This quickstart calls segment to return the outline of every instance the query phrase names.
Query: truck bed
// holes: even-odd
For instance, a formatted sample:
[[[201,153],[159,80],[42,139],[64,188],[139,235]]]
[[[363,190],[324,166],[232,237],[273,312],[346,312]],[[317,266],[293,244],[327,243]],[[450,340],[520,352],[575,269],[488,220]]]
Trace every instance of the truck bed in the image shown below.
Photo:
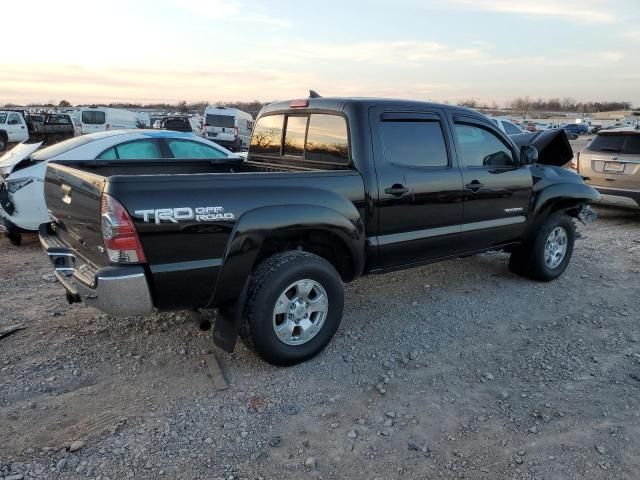
[[[198,306],[203,307],[211,303],[217,276],[226,256],[230,239],[244,217],[249,213],[257,222],[264,221],[258,212],[262,207],[283,205],[289,209],[324,208],[339,212],[346,218],[358,218],[365,210],[363,180],[356,170],[315,170],[245,161],[235,159],[228,162],[210,160],[94,161],[61,161],[49,164],[45,181],[45,199],[53,221],[56,236],[73,250],[75,255],[93,271],[111,265],[104,249],[101,228],[101,196],[107,194],[122,204],[133,220],[147,260],[145,267],[152,282],[151,289],[155,298],[154,304],[161,309]],[[216,209],[230,215],[215,221],[182,220],[175,222],[155,221],[153,212],[159,209],[186,209],[196,212],[200,209]],[[270,218],[268,229],[278,228],[278,218]]]

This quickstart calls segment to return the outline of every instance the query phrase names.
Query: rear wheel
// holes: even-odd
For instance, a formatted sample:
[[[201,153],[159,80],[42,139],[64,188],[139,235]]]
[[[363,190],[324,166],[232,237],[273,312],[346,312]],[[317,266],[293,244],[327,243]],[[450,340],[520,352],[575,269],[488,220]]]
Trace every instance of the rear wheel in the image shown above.
[[[292,365],[306,360],[316,355],[325,348],[337,330],[343,314],[344,291],[341,278],[333,266],[321,257],[306,252],[296,251],[289,251],[272,256],[261,263],[251,277],[244,312],[244,323],[241,335],[248,345],[254,349],[263,359],[275,365]]]
[[[533,279],[543,281],[549,281],[558,277],[566,270],[572,255],[575,238],[575,228],[570,217],[562,212],[557,212],[549,216],[533,238],[524,245],[513,252],[510,259],[509,267],[512,272]]]
[[[4,137],[0,137],[0,151],[4,151],[6,148],[7,142],[5,138]]]

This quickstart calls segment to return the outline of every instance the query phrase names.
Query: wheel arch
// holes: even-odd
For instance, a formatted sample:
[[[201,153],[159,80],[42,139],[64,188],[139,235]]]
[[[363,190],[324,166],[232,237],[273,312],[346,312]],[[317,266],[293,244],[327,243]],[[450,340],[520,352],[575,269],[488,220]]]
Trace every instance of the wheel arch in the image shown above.
[[[303,205],[283,205],[257,208],[246,213],[239,218],[230,236],[209,307],[223,305],[236,300],[254,269],[261,261],[270,256],[288,250],[301,250],[316,254],[328,261],[334,266],[345,282],[352,281],[363,273],[365,262],[365,238],[363,225],[355,209],[355,214],[351,219],[335,210],[323,206]]]

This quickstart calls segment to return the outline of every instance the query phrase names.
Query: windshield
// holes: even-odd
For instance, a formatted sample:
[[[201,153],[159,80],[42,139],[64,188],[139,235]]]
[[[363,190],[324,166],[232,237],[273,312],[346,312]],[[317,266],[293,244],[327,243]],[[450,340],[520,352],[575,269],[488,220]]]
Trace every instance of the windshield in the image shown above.
[[[610,152],[636,155],[640,154],[640,133],[637,134],[625,132],[626,133],[606,133],[597,135],[589,146],[589,149],[593,151]]]
[[[222,115],[206,114],[206,125],[208,126],[228,128],[233,128],[235,125],[235,117],[226,115]]]
[[[75,148],[88,144],[95,140],[87,136],[79,136],[40,150],[31,155],[31,159],[35,161],[43,161],[48,160],[54,157],[67,152]]]

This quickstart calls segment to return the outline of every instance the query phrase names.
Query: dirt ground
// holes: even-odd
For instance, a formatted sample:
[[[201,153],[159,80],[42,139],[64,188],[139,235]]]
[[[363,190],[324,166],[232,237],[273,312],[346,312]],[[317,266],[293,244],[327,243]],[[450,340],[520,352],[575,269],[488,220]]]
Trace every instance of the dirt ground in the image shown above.
[[[0,340],[0,479],[58,478],[119,479],[125,478],[228,479],[245,478],[488,479],[638,479],[640,463],[640,217],[625,212],[599,209],[599,221],[581,231],[571,265],[563,277],[553,283],[535,283],[510,274],[504,253],[486,254],[386,275],[363,278],[347,287],[345,318],[335,339],[321,356],[293,368],[276,368],[265,364],[240,344],[233,355],[215,350],[208,332],[201,332],[185,313],[165,314],[147,318],[113,318],[81,305],[67,306],[60,285],[51,281],[49,265],[35,237],[28,237],[19,249],[0,237],[0,330],[21,322],[26,328]],[[231,388],[216,392],[204,358],[207,353],[216,353]]]

